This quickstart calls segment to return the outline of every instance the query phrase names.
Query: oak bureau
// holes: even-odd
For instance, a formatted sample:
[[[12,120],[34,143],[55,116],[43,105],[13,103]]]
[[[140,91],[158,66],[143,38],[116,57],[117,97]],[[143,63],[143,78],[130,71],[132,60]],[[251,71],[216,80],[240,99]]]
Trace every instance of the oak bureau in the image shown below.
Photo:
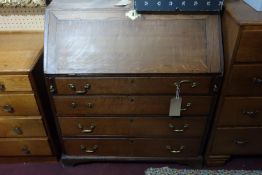
[[[51,117],[45,110],[48,110],[48,106],[46,102],[49,99],[45,98],[46,91],[41,87],[44,87],[44,83],[42,63],[43,60],[41,56],[43,52],[43,32],[35,33],[28,32],[26,33],[19,32],[15,33],[10,32],[8,33],[0,33],[0,149],[0,161],[6,163],[16,161],[32,161],[55,160],[55,151],[51,135],[49,126],[47,123]]]
[[[197,164],[202,164],[202,157],[210,122],[212,119],[217,93],[220,87],[223,69],[220,21],[220,15],[206,15],[136,14],[130,11],[132,6],[116,7],[117,0],[110,0],[106,1],[96,0],[74,2],[67,0],[54,0],[46,10],[44,70],[51,103],[56,120],[63,155],[61,159],[64,164],[71,165],[88,161],[125,160],[130,161],[159,161],[163,160]],[[175,116],[171,110],[174,99],[182,99],[181,107],[175,106]]]
[[[217,111],[215,121],[206,156],[208,166],[209,165],[223,165],[231,156],[240,155],[262,155],[262,142],[260,138],[262,131],[262,13],[256,11],[242,1],[231,1],[225,4],[225,13],[222,20],[225,57],[225,78]]]

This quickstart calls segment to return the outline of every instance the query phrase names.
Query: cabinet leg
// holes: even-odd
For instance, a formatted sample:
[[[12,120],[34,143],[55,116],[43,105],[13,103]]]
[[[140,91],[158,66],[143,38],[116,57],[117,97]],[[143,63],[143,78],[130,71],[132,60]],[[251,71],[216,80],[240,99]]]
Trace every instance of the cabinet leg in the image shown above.
[[[210,155],[207,157],[206,158],[205,162],[206,166],[223,166],[225,163],[230,157],[229,155]]]

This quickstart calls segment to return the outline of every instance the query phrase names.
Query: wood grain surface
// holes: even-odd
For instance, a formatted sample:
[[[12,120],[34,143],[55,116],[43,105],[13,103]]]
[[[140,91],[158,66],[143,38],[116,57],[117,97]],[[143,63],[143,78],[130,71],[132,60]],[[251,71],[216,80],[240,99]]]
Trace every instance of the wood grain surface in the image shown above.
[[[29,72],[33,67],[42,53],[43,49],[43,33],[41,32],[37,33],[30,33],[32,32],[24,33],[13,33],[9,32],[11,33],[0,33],[0,72],[4,73],[25,72]]]

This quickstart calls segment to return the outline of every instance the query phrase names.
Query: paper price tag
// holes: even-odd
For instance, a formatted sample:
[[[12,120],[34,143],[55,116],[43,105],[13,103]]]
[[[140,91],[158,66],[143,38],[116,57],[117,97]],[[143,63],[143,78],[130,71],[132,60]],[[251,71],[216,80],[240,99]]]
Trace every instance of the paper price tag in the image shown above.
[[[179,98],[173,97],[170,101],[169,116],[180,116],[181,114],[181,109],[182,99],[180,96]]]
[[[180,89],[179,85],[176,84],[176,96],[172,98],[171,98],[170,102],[169,115],[170,116],[180,116],[181,114],[182,96],[181,98],[180,95]]]

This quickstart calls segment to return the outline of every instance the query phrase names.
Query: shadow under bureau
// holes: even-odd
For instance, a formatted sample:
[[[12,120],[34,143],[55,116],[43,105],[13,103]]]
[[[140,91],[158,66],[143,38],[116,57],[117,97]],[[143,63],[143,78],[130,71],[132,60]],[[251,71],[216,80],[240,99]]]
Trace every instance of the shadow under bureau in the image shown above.
[[[132,20],[125,15],[132,7],[115,7],[116,0],[107,1],[101,5],[98,0],[74,2],[57,0],[52,2],[46,11],[45,46],[45,63],[44,67],[47,86],[60,137],[60,142],[62,150],[62,162],[69,165],[89,161],[121,160],[172,161],[200,164],[202,163],[202,156],[210,121],[212,117],[217,93],[219,89],[222,75],[222,65],[220,22],[220,17],[216,15],[157,15],[143,14]],[[183,100],[177,116],[170,116],[170,102],[177,96]]]

